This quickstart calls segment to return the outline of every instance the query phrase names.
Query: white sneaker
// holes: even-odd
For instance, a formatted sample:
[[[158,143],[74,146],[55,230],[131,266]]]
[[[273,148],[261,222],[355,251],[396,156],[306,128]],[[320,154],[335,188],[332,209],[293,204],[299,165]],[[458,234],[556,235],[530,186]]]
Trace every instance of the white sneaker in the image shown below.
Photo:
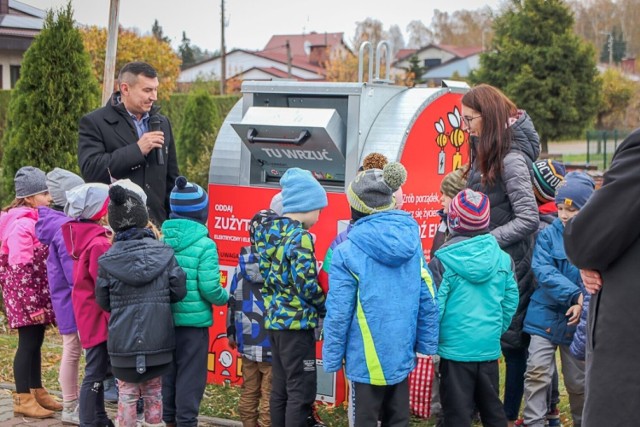
[[[63,402],[63,409],[61,415],[61,421],[63,425],[80,425],[79,416],[79,411],[78,413],[79,408],[77,399],[76,400]]]

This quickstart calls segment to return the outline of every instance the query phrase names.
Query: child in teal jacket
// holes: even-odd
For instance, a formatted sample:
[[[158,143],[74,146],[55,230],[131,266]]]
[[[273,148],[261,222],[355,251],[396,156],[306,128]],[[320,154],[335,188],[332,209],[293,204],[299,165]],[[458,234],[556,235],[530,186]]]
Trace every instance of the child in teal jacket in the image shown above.
[[[436,279],[441,278],[438,293],[440,308],[440,333],[438,353],[441,357],[440,372],[441,376],[440,391],[445,426],[470,427],[475,405],[479,410],[484,426],[506,426],[507,422],[498,390],[499,375],[498,362],[501,352],[500,337],[508,328],[518,303],[519,294],[510,256],[500,248],[496,240],[489,232],[490,207],[488,197],[482,193],[467,189],[456,195],[449,208],[448,221],[451,237],[436,253],[429,265]]]
[[[228,293],[220,284],[220,276],[217,249],[213,240],[209,238],[206,225],[208,213],[208,195],[198,184],[189,183],[185,177],[178,177],[174,188],[170,196],[170,219],[164,222],[162,228],[165,243],[173,248],[179,265],[187,274],[187,295],[182,301],[172,304],[175,329],[176,348],[172,369],[163,379],[163,404],[164,408],[163,421],[169,425],[196,426],[199,408],[206,384],[209,337],[209,328],[212,324],[212,305],[222,306],[227,303]]]

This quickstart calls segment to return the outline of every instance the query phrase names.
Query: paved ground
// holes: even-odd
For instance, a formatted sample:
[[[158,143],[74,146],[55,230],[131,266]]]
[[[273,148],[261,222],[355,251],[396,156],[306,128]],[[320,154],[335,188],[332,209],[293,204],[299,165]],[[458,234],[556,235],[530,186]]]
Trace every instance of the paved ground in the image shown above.
[[[52,418],[41,420],[31,418],[17,417],[13,417],[13,402],[11,392],[8,388],[10,385],[4,384],[0,384],[0,427],[21,426],[38,427],[61,426],[60,413],[56,413],[56,418]],[[240,422],[215,418],[200,416],[198,426],[211,427],[240,427],[243,425]],[[116,405],[108,405],[107,410],[110,416],[115,416]],[[52,394],[56,394],[54,391]]]
[[[586,141],[567,141],[569,142],[553,143],[549,143],[548,148],[549,154],[586,154],[587,150],[587,145]],[[595,143],[591,143],[593,150],[595,147]]]

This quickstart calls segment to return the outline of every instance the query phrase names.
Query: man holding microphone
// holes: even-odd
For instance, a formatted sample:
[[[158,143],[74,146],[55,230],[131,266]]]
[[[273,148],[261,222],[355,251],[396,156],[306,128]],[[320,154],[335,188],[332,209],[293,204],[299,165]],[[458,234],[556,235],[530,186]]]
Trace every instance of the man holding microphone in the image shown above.
[[[171,125],[168,118],[158,113],[159,107],[155,105],[159,83],[156,70],[149,64],[142,62],[131,62],[122,67],[118,77],[118,89],[106,105],[80,118],[79,127],[78,160],[82,175],[86,182],[101,182],[109,184],[114,180],[128,178],[143,188],[147,196],[147,203],[151,219],[159,227],[169,216],[169,197],[175,181],[179,174],[174,140]]]

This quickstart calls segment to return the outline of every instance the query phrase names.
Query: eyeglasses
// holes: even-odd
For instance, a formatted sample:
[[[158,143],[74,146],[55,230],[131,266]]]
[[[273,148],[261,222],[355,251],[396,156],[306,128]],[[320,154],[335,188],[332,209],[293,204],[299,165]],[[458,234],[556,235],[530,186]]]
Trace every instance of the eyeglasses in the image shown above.
[[[473,117],[467,116],[463,116],[462,118],[464,122],[467,126],[470,126],[472,121],[482,116],[480,115],[478,115]]]

